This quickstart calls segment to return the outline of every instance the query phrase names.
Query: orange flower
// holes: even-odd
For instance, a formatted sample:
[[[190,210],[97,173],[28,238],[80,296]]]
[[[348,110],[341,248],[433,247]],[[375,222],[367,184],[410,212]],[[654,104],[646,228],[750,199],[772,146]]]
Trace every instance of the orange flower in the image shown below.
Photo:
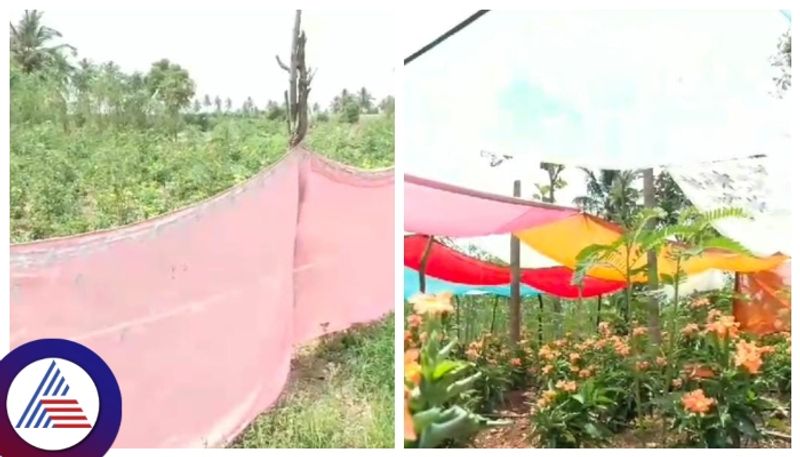
[[[683,335],[688,337],[693,335],[699,332],[700,329],[698,325],[694,323],[690,323],[685,326],[681,331]]]
[[[539,351],[538,355],[546,360],[551,361],[558,357],[560,354],[558,351],[550,349],[548,346],[543,346]]]
[[[413,335],[411,331],[407,330],[404,333],[404,338],[405,342],[409,342],[413,339]]]
[[[677,389],[681,388],[683,384],[683,380],[680,378],[676,378],[671,381],[672,386]]]
[[[630,354],[630,346],[619,337],[615,337],[617,336],[611,338],[614,348],[614,349],[618,355],[625,357]]]
[[[548,375],[549,374],[553,371],[554,367],[551,365],[547,365],[542,368],[542,372],[544,375]]]
[[[581,371],[580,369],[579,376],[581,378],[587,378],[591,376],[591,371],[587,369],[582,369]]]
[[[574,352],[569,355],[570,362],[574,364],[578,362],[579,361],[581,357],[580,354]]]
[[[735,321],[734,316],[720,316],[717,320],[706,325],[706,331],[715,333],[720,338],[735,338],[738,334],[739,323]]]
[[[700,297],[695,299],[691,302],[690,307],[693,309],[697,309],[705,306],[709,304],[710,304],[710,302],[708,298],[702,297]]]
[[[510,360],[510,364],[515,367],[517,367],[521,366],[522,362],[521,362],[520,358],[514,358]]]
[[[611,332],[611,328],[609,323],[607,322],[600,322],[598,325],[598,330],[601,335],[606,338],[610,336]]]
[[[715,374],[713,370],[700,364],[695,363],[685,365],[684,371],[690,379],[696,380],[713,378]]]
[[[743,367],[749,374],[758,374],[763,363],[762,359],[762,355],[774,352],[774,348],[770,346],[760,347],[753,343],[749,343],[741,339],[737,344],[737,351],[734,358],[735,365]]]
[[[636,369],[639,371],[643,371],[647,370],[650,366],[650,363],[647,361],[640,361],[636,363]]]
[[[410,349],[405,352],[404,357],[405,364],[404,369],[406,381],[416,385],[420,384],[421,378],[421,367],[418,362],[419,354],[419,350],[415,349]]]
[[[722,312],[717,309],[713,309],[708,313],[707,318],[707,322],[710,323],[716,320],[721,316],[722,316]]]
[[[409,302],[413,304],[413,308],[416,313],[424,315],[425,314],[441,315],[453,312],[453,307],[450,302],[452,297],[452,293],[446,292],[435,295],[431,294],[417,294],[409,299]]]
[[[573,393],[577,390],[577,384],[573,381],[567,381],[561,380],[556,383],[556,388],[562,390],[566,392]]]
[[[555,390],[548,389],[547,391],[543,392],[542,396],[537,400],[537,405],[539,409],[543,409],[549,406],[557,396],[558,394]]]
[[[404,408],[404,439],[410,441],[416,440],[416,432],[414,427],[413,418],[410,410],[409,403],[410,392],[406,387],[405,391]]]
[[[606,345],[607,344],[607,340],[601,339],[594,343],[594,348],[595,350],[599,350],[603,349]]]
[[[470,361],[474,361],[478,359],[479,355],[477,351],[475,349],[471,348],[470,348],[465,353],[467,357]]]
[[[558,339],[560,340],[555,340],[552,344],[557,348],[563,348],[565,345],[566,347],[567,341],[564,339]]]
[[[681,399],[683,406],[686,411],[703,415],[711,410],[709,409],[717,402],[712,398],[706,397],[702,389],[697,389],[689,393],[684,394]]]
[[[417,327],[421,325],[423,320],[421,316],[417,314],[412,314],[407,318],[408,326],[412,328],[413,328]]]
[[[656,358],[656,365],[660,366],[658,367],[663,367],[667,365],[667,359],[664,357],[659,356],[659,357]]]
[[[636,337],[644,335],[647,333],[647,327],[642,326],[638,326],[633,329],[633,336]]]
[[[580,371],[580,367],[576,365],[572,364],[574,365],[570,365],[570,370],[572,373],[576,373]]]

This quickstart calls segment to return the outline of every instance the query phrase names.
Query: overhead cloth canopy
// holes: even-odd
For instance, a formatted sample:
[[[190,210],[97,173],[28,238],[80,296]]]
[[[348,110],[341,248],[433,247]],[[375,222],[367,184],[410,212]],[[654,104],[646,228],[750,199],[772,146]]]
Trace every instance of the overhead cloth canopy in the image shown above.
[[[791,254],[791,169],[790,162],[780,157],[755,157],[722,161],[696,166],[674,166],[668,168],[668,172],[694,206],[702,212],[727,207],[734,207],[744,209],[753,218],[727,218],[715,221],[714,228],[725,236],[737,241],[758,255],[768,255],[778,252]]]
[[[776,69],[765,63],[775,56],[778,39],[787,29],[787,20],[776,10],[754,11],[574,11],[492,11],[404,67],[403,123],[410,134],[404,137],[404,167],[414,174],[467,186],[456,176],[464,170],[465,158],[487,151],[512,155],[520,177],[527,180],[540,161],[595,168],[633,169],[772,153],[779,149],[789,155],[793,150],[783,136],[792,130],[791,97],[774,98]],[[425,31],[426,40],[415,40],[409,54],[466,17],[469,13],[449,11],[450,18],[435,30],[425,30],[425,24],[436,19],[434,12],[410,35]],[[587,78],[585,68],[591,68],[591,77]]]
[[[609,245],[620,237],[621,231],[619,227],[595,217],[584,214],[578,214],[550,224],[521,231],[514,233],[527,245],[565,266],[572,268],[576,267],[576,257],[583,248],[593,244]],[[712,269],[740,272],[752,272],[772,269],[787,260],[786,256],[778,254],[763,258],[754,257],[716,250],[710,250],[681,264],[684,273],[690,275]],[[596,278],[619,281],[625,280],[623,274],[611,267],[598,266],[590,270],[590,275]],[[675,262],[668,259],[666,247],[659,253],[658,266],[658,274],[675,274]],[[637,268],[647,263],[644,254],[632,267]],[[636,282],[647,282],[646,275],[642,274],[632,279]]]
[[[510,268],[473,258],[434,240],[429,251],[425,271],[428,276],[455,283],[485,286],[490,285],[505,285],[510,283],[511,274]],[[624,283],[593,278],[586,278],[582,292],[571,284],[572,270],[564,267],[550,267],[534,269],[522,269],[520,282],[536,290],[559,297],[573,299],[581,296],[586,298],[615,292],[624,287]],[[428,236],[415,235],[404,238],[404,263],[406,267],[419,271],[421,262],[428,240]]]
[[[559,220],[578,213],[577,209],[544,204],[479,192],[464,188],[412,176],[406,174],[404,188],[404,226],[406,231],[415,233],[445,236],[464,237],[509,233],[525,228],[533,227]]]
[[[486,286],[462,284],[442,280],[426,275],[426,293],[434,294],[445,292],[449,292],[455,295],[480,295],[489,294],[498,295],[506,297],[510,297],[510,284],[507,283],[502,285]],[[419,272],[406,266],[404,269],[404,297],[406,300],[420,292],[419,276]],[[525,285],[520,285],[520,296],[535,296],[541,293]]]
[[[11,247],[11,348],[39,338],[67,338],[88,346],[106,361],[120,382],[124,414],[115,447],[155,448],[224,446],[279,397],[289,374],[294,346],[324,334],[378,318],[393,309],[394,171],[358,172],[300,149],[294,150],[278,163],[244,183],[213,198],[177,212],[119,229]],[[357,280],[358,294],[351,293]]]
[[[772,271],[764,271],[741,276],[737,286],[737,291],[740,295],[733,302],[733,312],[736,319],[740,324],[742,330],[759,334],[766,334],[775,332],[790,331],[791,327],[791,287],[790,262],[787,262]]]

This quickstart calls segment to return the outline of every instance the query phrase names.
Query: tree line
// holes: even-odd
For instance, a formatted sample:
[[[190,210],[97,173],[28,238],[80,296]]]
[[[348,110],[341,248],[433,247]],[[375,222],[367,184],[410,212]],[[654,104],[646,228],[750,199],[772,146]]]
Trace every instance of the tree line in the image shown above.
[[[157,60],[146,73],[138,71],[126,73],[113,61],[97,64],[83,57],[75,65],[71,62],[77,57],[77,48],[68,44],[53,44],[62,34],[42,22],[42,11],[26,10],[19,22],[10,27],[12,117],[15,122],[58,121],[67,129],[74,127],[93,126],[100,128],[115,126],[127,128],[144,128],[165,127],[175,135],[187,123],[195,124],[205,130],[209,123],[209,117],[218,115],[261,116],[276,120],[285,118],[285,104],[270,100],[263,108],[258,107],[252,97],[247,97],[240,107],[234,108],[231,99],[208,95],[196,98],[196,84],[186,69],[168,59]],[[354,93],[344,89],[330,102],[330,110],[323,110],[317,102],[311,108],[315,120],[325,122],[333,115],[345,122],[356,123],[361,115],[383,113],[393,117],[394,99],[390,95],[375,105],[375,98],[365,86]]]

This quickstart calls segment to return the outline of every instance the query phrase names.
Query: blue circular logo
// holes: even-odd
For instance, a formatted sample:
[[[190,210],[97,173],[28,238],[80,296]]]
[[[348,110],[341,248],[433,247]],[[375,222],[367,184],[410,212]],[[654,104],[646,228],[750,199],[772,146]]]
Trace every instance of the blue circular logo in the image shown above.
[[[100,457],[106,454],[116,439],[121,421],[121,393],[117,382],[110,368],[98,355],[83,345],[63,339],[41,339],[18,347],[0,361],[0,392],[6,418],[0,418],[0,456],[53,457]]]

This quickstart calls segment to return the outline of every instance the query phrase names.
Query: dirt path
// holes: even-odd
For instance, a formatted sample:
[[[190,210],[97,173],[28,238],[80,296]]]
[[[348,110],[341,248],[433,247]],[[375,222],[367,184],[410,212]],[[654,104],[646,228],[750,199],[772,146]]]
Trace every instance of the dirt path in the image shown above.
[[[494,427],[480,431],[469,446],[475,448],[528,448],[533,447],[531,443],[531,426],[529,417],[531,400],[531,391],[513,391],[506,394],[505,405],[493,419],[513,421],[510,425],[499,427]]]

